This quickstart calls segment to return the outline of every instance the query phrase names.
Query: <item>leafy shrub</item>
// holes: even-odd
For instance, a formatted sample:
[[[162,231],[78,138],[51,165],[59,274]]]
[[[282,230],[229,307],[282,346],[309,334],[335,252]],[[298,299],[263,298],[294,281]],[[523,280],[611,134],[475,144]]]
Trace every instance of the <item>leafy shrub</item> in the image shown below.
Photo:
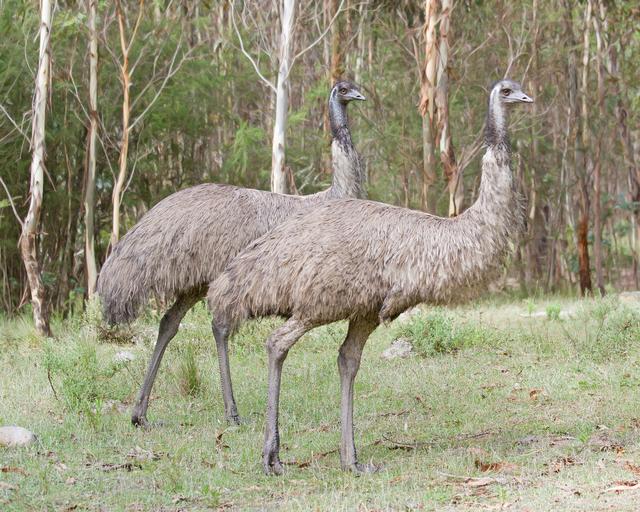
[[[640,312],[620,303],[616,296],[609,296],[603,299],[597,299],[586,301],[577,316],[577,325],[583,326],[581,330],[564,331],[566,337],[580,354],[598,360],[604,360],[626,356],[629,348],[640,340]]]
[[[192,345],[188,345],[182,352],[177,374],[179,390],[183,396],[193,397],[199,395],[202,390],[202,383],[197,364],[194,347]]]
[[[556,321],[560,320],[561,307],[557,304],[551,304],[547,306],[546,311],[546,315],[548,320],[554,320]]]
[[[416,352],[424,356],[431,356],[437,354],[452,353],[466,347],[482,344],[492,335],[489,330],[479,326],[461,322],[448,313],[441,310],[436,310],[425,315],[421,314],[413,316],[409,321],[400,325],[396,336],[408,338],[414,346]]]
[[[78,341],[64,342],[49,340],[45,343],[43,363],[54,391],[69,410],[85,415],[96,425],[99,420],[102,405],[106,399],[122,399],[128,394],[129,387],[113,377],[121,371],[127,363],[114,361],[110,359],[104,361],[98,356],[96,343],[90,339],[82,338]]]

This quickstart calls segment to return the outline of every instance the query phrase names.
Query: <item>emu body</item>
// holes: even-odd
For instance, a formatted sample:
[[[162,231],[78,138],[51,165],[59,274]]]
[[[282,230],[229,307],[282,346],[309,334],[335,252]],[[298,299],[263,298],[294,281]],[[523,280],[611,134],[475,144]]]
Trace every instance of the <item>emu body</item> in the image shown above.
[[[289,318],[284,325],[272,333],[267,342],[269,362],[269,392],[263,462],[265,473],[282,473],[282,466],[279,460],[278,407],[281,370],[288,351],[306,331],[317,326],[345,319],[350,321],[348,336],[340,349],[338,361],[342,391],[342,422],[341,461],[343,468],[361,472],[376,468],[358,463],[353,438],[353,382],[359,367],[363,347],[369,335],[380,322],[390,321],[408,308],[421,302],[437,304],[463,300],[481,289],[502,265],[509,251],[509,244],[519,236],[523,225],[523,208],[510,167],[510,153],[506,130],[507,106],[515,96],[521,102],[531,102],[517,83],[505,80],[495,85],[491,92],[485,154],[482,160],[482,177],[478,200],[466,211],[456,218],[442,218],[420,212],[370,201],[343,199],[329,202],[289,219],[255,242],[234,259],[209,289],[208,298],[217,326],[226,333],[232,333],[242,321],[252,317],[279,315]]]
[[[161,320],[156,345],[132,415],[134,425],[147,425],[146,413],[151,390],[166,347],[177,332],[181,321],[188,310],[206,295],[207,284],[220,274],[228,262],[251,242],[271,230],[294,213],[336,198],[345,197],[366,197],[362,162],[351,141],[346,108],[349,101],[365,99],[353,84],[342,81],[332,88],[329,100],[333,138],[331,147],[332,155],[333,179],[330,189],[308,196],[285,195],[227,185],[201,184],[175,193],[156,204],[117,244],[101,270],[97,291],[102,301],[105,318],[109,323],[123,323],[135,319],[152,294],[175,301]],[[226,416],[230,421],[239,422],[230,375],[226,340],[214,329],[217,346]]]

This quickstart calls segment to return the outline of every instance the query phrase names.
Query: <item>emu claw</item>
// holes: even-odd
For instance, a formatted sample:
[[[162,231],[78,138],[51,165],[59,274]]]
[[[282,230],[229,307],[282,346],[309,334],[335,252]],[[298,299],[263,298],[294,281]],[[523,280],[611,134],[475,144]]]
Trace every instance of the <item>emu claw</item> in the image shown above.
[[[360,475],[377,473],[382,470],[384,466],[381,464],[375,464],[371,462],[364,464],[357,462],[350,465],[343,467],[343,469],[350,471],[356,475]]]
[[[284,472],[284,468],[278,456],[269,454],[263,457],[263,468],[265,475],[270,476],[281,476]]]
[[[226,421],[231,425],[232,425],[238,426],[249,423],[245,419],[240,417],[239,415],[235,414],[236,415],[226,416]]]
[[[164,426],[164,422],[160,421],[154,422],[152,423],[147,420],[146,416],[138,416],[134,413],[131,418],[131,422],[134,427],[146,430],[150,430],[154,427],[160,427]]]

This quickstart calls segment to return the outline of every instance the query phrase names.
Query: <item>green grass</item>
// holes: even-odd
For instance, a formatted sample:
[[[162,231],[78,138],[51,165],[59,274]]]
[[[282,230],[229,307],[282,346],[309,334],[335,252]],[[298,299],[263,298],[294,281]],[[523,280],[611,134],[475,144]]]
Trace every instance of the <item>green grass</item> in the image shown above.
[[[202,304],[185,318],[181,331],[168,348],[152,397],[148,418],[164,422],[148,432],[130,427],[129,411],[143,377],[155,336],[152,316],[132,326],[127,346],[121,336],[104,336],[91,308],[86,316],[56,326],[57,340],[40,340],[25,319],[7,320],[0,327],[0,425],[17,424],[36,432],[40,442],[28,448],[0,449],[0,509],[4,511],[43,510],[570,510],[637,510],[638,490],[606,491],[613,486],[640,478],[640,313],[611,300],[583,301],[544,297],[525,302],[495,301],[458,309],[428,309],[404,322],[378,328],[367,345],[356,385],[356,441],[362,462],[370,459],[385,464],[382,473],[358,477],[339,470],[339,383],[336,363],[337,349],[346,331],[343,323],[313,330],[293,348],[285,364],[281,402],[282,459],[289,462],[285,477],[264,477],[260,462],[266,392],[266,364],[263,342],[278,320],[264,320],[245,325],[230,346],[236,396],[245,424],[232,428],[224,422],[215,351],[208,315]],[[418,353],[405,360],[383,361],[379,355],[396,336],[412,340]],[[124,348],[137,356],[133,362],[115,363],[112,356]]]

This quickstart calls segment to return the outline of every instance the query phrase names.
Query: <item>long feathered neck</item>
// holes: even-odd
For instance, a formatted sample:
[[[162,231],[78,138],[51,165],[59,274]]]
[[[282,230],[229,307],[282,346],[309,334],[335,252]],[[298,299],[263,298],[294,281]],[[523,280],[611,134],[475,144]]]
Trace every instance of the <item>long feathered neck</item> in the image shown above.
[[[496,101],[490,101],[485,140],[486,151],[482,159],[482,174],[478,198],[473,205],[459,216],[452,219],[442,219],[435,222],[435,230],[426,223],[424,236],[431,241],[425,248],[426,254],[425,263],[439,266],[437,276],[424,280],[421,296],[444,302],[462,299],[480,289],[495,276],[509,254],[510,246],[521,234],[524,222],[524,208],[510,167],[511,156],[507,134],[507,116],[504,107],[500,105],[496,94]]]
[[[507,151],[511,150],[507,132],[508,112],[505,106],[500,100],[499,96],[500,92],[498,87],[495,87],[490,94],[485,129],[485,144],[487,147],[496,146],[503,146]]]
[[[365,178],[364,167],[360,156],[353,145],[348,123],[346,104],[338,100],[335,87],[331,93],[329,101],[329,112],[332,135],[332,146],[331,144],[333,177],[331,187],[328,192],[331,198],[345,197],[366,198],[364,184]]]

